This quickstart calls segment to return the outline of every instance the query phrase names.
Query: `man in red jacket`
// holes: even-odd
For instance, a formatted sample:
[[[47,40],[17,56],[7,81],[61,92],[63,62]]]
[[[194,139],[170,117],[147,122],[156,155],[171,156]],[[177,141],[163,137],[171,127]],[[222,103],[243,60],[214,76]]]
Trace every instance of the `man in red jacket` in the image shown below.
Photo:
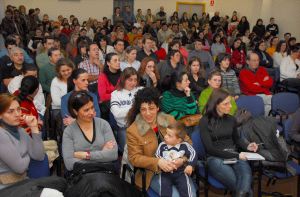
[[[264,101],[265,107],[265,114],[267,115],[269,112],[271,108],[271,100],[272,96],[270,90],[273,84],[273,81],[264,67],[260,66],[259,65],[259,56],[255,53],[250,53],[247,57],[247,64],[248,64],[245,68],[241,70],[239,77],[240,83],[240,87],[243,94],[248,95],[256,95],[262,97]]]

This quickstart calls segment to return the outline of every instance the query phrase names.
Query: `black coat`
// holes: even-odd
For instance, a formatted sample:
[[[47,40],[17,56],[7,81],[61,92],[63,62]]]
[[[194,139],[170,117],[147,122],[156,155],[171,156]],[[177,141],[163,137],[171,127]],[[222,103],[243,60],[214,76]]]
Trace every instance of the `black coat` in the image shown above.
[[[82,176],[81,180],[79,180],[76,184],[69,188],[67,192],[65,193],[65,197],[121,197],[139,197],[141,196],[141,192],[139,191],[133,186],[121,179],[120,179],[118,175],[109,174],[96,172],[97,173],[89,173]]]
[[[28,179],[19,182],[1,190],[0,191],[0,196],[3,197],[40,197],[41,193],[44,188],[48,188],[55,189],[63,193],[64,193],[67,188],[67,183],[65,179],[61,177],[57,177],[51,176],[52,177],[47,177],[36,179]]]

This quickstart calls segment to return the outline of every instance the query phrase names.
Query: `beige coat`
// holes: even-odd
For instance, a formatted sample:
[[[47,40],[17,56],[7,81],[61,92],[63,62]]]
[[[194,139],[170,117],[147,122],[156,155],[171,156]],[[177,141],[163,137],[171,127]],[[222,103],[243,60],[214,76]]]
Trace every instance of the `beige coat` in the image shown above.
[[[135,120],[130,127],[127,128],[127,135],[128,157],[130,164],[136,167],[145,168],[146,170],[146,190],[149,186],[154,173],[158,173],[160,170],[158,164],[159,159],[155,157],[155,153],[158,147],[158,141],[155,133],[147,122],[142,118],[140,114],[138,114]],[[158,113],[157,122],[160,134],[163,136],[166,134],[166,130],[167,126],[177,121],[171,116],[161,112]],[[135,180],[138,187],[142,188],[142,174],[138,171],[136,174]],[[186,136],[185,141],[191,143],[190,137]]]

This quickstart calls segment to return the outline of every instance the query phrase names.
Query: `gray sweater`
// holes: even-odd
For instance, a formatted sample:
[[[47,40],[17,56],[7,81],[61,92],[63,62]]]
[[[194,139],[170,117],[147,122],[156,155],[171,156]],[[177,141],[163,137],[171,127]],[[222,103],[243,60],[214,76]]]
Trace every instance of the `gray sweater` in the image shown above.
[[[102,119],[98,118],[94,118],[95,123],[94,140],[91,144],[84,135],[78,125],[76,121],[75,121],[64,130],[62,147],[62,151],[65,165],[68,170],[73,170],[73,167],[76,162],[85,162],[88,160],[81,160],[74,157],[74,152],[81,151],[90,151],[90,156],[91,156],[90,160],[97,160],[103,162],[107,162],[116,160],[118,155],[117,153],[118,149],[117,144],[113,149],[109,150],[102,150],[102,146],[108,141],[112,140],[115,141],[115,139],[111,128],[108,122]]]
[[[193,57],[195,56],[196,57],[200,58],[201,64],[205,66],[205,69],[209,71],[208,73],[214,69],[215,68],[215,64],[210,53],[206,51],[202,50],[196,51],[198,50],[194,50],[190,52],[189,51],[188,60],[189,60]]]
[[[0,174],[9,173],[16,173],[21,174],[25,172],[28,168],[30,160],[30,158],[42,161],[45,155],[44,150],[43,143],[41,138],[41,134],[36,134],[32,133],[32,138],[25,132],[23,128],[19,128],[20,140],[18,140],[6,130],[0,127]],[[6,186],[0,184],[0,189]]]

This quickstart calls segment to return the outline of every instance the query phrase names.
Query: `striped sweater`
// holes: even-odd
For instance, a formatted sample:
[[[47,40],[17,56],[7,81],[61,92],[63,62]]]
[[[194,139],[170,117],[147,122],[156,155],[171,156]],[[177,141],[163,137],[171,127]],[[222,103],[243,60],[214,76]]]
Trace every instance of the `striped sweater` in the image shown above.
[[[224,71],[220,69],[220,70],[222,77],[222,87],[230,92],[230,94],[235,95],[239,95],[241,94],[238,80],[236,75],[234,71],[235,70],[230,69],[226,71]]]
[[[180,91],[176,89],[175,90],[165,91],[163,94],[162,102],[161,104],[162,110],[168,114],[172,115],[177,120],[181,118],[186,115],[195,114],[197,113],[197,106],[196,101],[193,95],[191,93],[191,97],[187,97],[183,91]]]

